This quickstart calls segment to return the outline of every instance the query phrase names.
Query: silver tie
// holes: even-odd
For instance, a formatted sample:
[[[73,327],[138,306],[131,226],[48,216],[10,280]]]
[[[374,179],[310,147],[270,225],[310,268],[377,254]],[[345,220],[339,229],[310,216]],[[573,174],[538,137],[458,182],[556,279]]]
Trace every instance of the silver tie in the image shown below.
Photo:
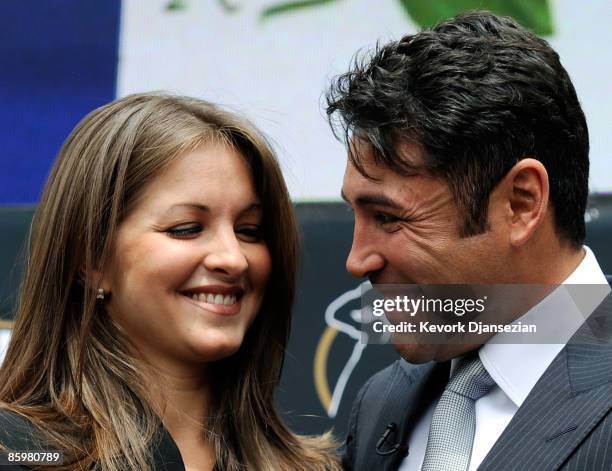
[[[460,360],[439,401],[435,408],[431,424],[423,463],[421,471],[467,471],[469,467],[475,431],[476,420],[475,415],[475,401],[486,394],[493,387],[495,383],[488,373],[477,355],[473,355]]]

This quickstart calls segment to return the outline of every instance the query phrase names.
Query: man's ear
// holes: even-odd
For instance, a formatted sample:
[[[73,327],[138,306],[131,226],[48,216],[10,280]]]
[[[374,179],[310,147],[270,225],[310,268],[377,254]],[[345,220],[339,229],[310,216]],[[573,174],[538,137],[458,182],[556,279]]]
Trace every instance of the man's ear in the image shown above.
[[[509,232],[509,242],[514,246],[518,247],[527,242],[544,221],[548,213],[549,189],[548,175],[545,166],[539,161],[532,158],[525,158],[514,165],[504,178],[500,185],[506,204],[506,221]]]

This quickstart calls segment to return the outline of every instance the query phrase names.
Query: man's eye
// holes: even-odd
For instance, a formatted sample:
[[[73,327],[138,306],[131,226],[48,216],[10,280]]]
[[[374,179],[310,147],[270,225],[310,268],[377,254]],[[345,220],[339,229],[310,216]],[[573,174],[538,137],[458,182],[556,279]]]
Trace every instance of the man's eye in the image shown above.
[[[375,219],[379,224],[384,225],[395,223],[401,220],[399,218],[395,216],[394,216],[387,213],[376,213],[375,215]]]
[[[241,226],[236,229],[236,233],[240,239],[246,242],[250,242],[254,243],[261,242],[263,238],[263,232],[261,226],[255,225],[244,225],[246,226]]]
[[[175,226],[166,230],[167,233],[176,238],[188,238],[198,234],[202,231],[202,226],[199,224],[184,224]]]

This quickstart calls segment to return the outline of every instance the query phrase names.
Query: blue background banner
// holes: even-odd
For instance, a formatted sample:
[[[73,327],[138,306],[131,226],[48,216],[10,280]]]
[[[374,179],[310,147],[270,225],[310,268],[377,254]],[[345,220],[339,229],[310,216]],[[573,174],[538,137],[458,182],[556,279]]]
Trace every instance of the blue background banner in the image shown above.
[[[51,164],[67,134],[86,113],[115,98],[116,90],[120,12],[121,1],[117,0],[60,0],[52,2],[25,0],[3,0],[0,12],[0,139],[1,146],[0,163],[0,204],[20,204],[37,202]]]

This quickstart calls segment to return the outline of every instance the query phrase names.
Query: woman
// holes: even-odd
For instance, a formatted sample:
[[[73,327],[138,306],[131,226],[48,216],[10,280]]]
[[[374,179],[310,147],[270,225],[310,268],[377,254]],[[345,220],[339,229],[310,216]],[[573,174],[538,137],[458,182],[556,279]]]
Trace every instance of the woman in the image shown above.
[[[291,434],[274,410],[274,388],[278,382],[289,330],[295,279],[297,248],[296,224],[281,171],[267,142],[250,124],[204,101],[181,97],[141,94],[115,101],[89,114],[68,137],[55,163],[33,220],[29,257],[11,341],[0,375],[0,420],[5,426],[3,447],[15,450],[19,447],[64,451],[64,469],[139,470],[155,469],[222,470],[337,470],[330,436],[311,438]]]

